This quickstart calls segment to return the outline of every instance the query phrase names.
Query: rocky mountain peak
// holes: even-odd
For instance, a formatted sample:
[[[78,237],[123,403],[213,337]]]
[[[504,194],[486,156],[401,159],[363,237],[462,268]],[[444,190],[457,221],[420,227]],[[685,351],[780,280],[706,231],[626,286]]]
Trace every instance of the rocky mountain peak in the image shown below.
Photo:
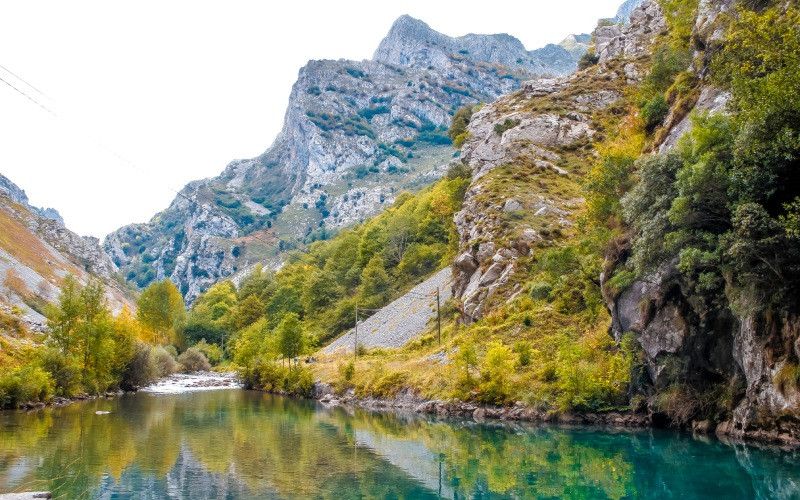
[[[548,45],[544,54],[540,53],[543,49],[528,51],[520,40],[510,34],[468,34],[457,37],[451,37],[435,31],[425,23],[405,14],[395,21],[386,37],[382,40],[374,54],[373,61],[400,66],[425,69],[434,68],[441,70],[462,59],[492,64],[500,64],[512,69],[517,68],[539,75],[545,74],[564,75],[575,70],[575,62],[569,51],[556,45]]]
[[[6,195],[13,203],[17,203],[37,213],[41,216],[56,222],[63,226],[64,220],[56,209],[52,208],[40,208],[30,205],[27,195],[24,190],[19,187],[4,175],[0,174],[0,195]]]

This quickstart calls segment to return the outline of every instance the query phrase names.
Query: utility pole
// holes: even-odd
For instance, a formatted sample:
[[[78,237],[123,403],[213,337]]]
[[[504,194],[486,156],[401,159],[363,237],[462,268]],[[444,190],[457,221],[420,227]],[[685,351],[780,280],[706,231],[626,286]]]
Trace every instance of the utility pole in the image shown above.
[[[357,351],[358,345],[357,341],[358,337],[358,302],[356,298],[355,305],[355,324],[354,351],[354,362],[356,361],[357,355]]]
[[[438,286],[437,289],[436,299],[437,305],[437,317],[438,339],[438,344],[441,345],[441,326],[440,303],[440,294]]]

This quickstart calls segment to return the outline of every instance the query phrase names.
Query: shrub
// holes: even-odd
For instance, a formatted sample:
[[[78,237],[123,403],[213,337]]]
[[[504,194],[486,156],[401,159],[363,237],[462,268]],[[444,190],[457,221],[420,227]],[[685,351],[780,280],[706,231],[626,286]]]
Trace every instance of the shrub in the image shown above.
[[[341,377],[345,382],[350,382],[355,374],[355,364],[352,360],[345,364],[341,364],[338,366],[338,370]]]
[[[481,382],[479,386],[478,400],[483,403],[502,405],[508,401],[511,390],[511,384],[509,376],[513,371],[514,357],[510,348],[498,341],[494,341],[489,343],[487,351],[480,368],[481,376]]]
[[[72,358],[66,356],[57,348],[50,347],[42,350],[39,354],[38,364],[48,373],[54,382],[54,394],[59,396],[70,397],[80,392],[80,370],[77,364]]]
[[[451,121],[451,125],[448,131],[448,137],[454,141],[454,147],[458,136],[465,135],[467,126],[470,122],[473,111],[473,105],[466,105],[456,110]]]
[[[120,383],[120,387],[125,390],[132,390],[149,385],[159,377],[159,368],[156,362],[153,350],[145,343],[137,341],[134,347],[134,354],[123,373]]]
[[[578,62],[578,69],[582,70],[595,65],[599,62],[599,56],[592,51],[588,51],[582,55]]]
[[[549,300],[550,294],[552,290],[552,285],[545,281],[537,281],[531,284],[530,293],[531,298],[535,300]]]
[[[471,179],[472,175],[472,170],[470,166],[463,163],[457,163],[459,162],[450,164],[446,175],[447,179],[453,180],[461,178],[464,179]]]
[[[657,126],[661,124],[669,111],[669,107],[663,94],[659,93],[645,103],[641,106],[642,116],[645,126],[648,131],[654,130]]]
[[[502,135],[506,131],[515,127],[520,124],[520,120],[516,119],[506,118],[504,122],[500,123],[494,125],[494,132],[499,135]]]
[[[204,338],[196,344],[195,344],[194,348],[201,352],[212,366],[219,364],[222,360],[223,354],[221,347],[217,344],[212,343],[212,344],[207,343]]]
[[[613,295],[617,295],[632,285],[636,278],[636,272],[632,270],[627,270],[623,269],[616,272],[611,279],[606,282],[606,285]]]
[[[157,369],[158,376],[163,377],[168,376],[176,372],[179,368],[174,356],[163,347],[160,346],[153,348],[152,353]]]
[[[311,370],[299,365],[292,368],[283,366],[273,361],[260,358],[252,366],[241,371],[240,376],[247,389],[256,389],[271,392],[278,392],[305,397],[311,397],[313,392],[314,378]]]
[[[465,132],[460,134],[453,139],[453,146],[458,149],[462,147],[466,141],[472,138],[472,132]]]
[[[182,366],[184,371],[190,373],[200,371],[210,371],[211,366],[205,355],[199,350],[193,347],[183,352],[178,358],[178,363]]]
[[[800,367],[794,363],[786,362],[779,372],[774,376],[773,381],[782,394],[787,394],[789,388],[796,390],[798,389],[798,383],[800,380]]]
[[[367,120],[371,119],[375,116],[381,114],[386,114],[390,113],[390,109],[385,106],[377,106],[379,107],[369,108],[363,109],[358,111],[358,114]]]
[[[54,391],[55,383],[47,372],[39,366],[28,365],[19,369],[0,375],[0,408],[10,408],[26,402],[45,401],[52,397]]]
[[[371,385],[370,392],[373,397],[384,398],[388,398],[393,397],[408,379],[409,375],[408,371],[398,371],[383,375],[378,381]]]
[[[518,360],[519,366],[524,367],[530,365],[532,358],[532,350],[530,342],[524,341],[519,341],[514,346],[514,352],[518,355],[519,359]],[[530,321],[529,317],[525,316],[527,320]]]

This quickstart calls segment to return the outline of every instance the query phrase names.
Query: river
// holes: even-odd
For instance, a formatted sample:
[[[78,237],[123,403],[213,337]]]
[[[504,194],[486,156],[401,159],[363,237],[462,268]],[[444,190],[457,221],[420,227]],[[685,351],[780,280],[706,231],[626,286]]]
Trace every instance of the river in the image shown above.
[[[339,500],[356,498],[800,498],[800,453],[775,448],[729,443],[662,430],[617,431],[436,419],[405,413],[384,413],[339,407],[238,389],[224,389],[182,393],[164,392],[139,393],[23,412],[0,412],[0,492],[49,490],[57,498],[329,498]]]

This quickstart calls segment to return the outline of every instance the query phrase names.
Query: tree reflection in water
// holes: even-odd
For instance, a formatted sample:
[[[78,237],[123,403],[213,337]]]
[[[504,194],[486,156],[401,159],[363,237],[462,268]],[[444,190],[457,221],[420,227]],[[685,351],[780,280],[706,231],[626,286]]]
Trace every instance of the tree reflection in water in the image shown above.
[[[800,491],[799,456],[791,452],[699,441],[689,436],[663,431],[615,432],[452,420],[434,420],[408,414],[345,409],[247,391],[227,390],[177,395],[139,394],[29,412],[0,413],[0,492],[47,489],[64,498],[129,495],[188,497],[347,498],[610,498],[682,496],[695,497],[791,497]],[[95,415],[96,410],[111,411],[109,415]]]

